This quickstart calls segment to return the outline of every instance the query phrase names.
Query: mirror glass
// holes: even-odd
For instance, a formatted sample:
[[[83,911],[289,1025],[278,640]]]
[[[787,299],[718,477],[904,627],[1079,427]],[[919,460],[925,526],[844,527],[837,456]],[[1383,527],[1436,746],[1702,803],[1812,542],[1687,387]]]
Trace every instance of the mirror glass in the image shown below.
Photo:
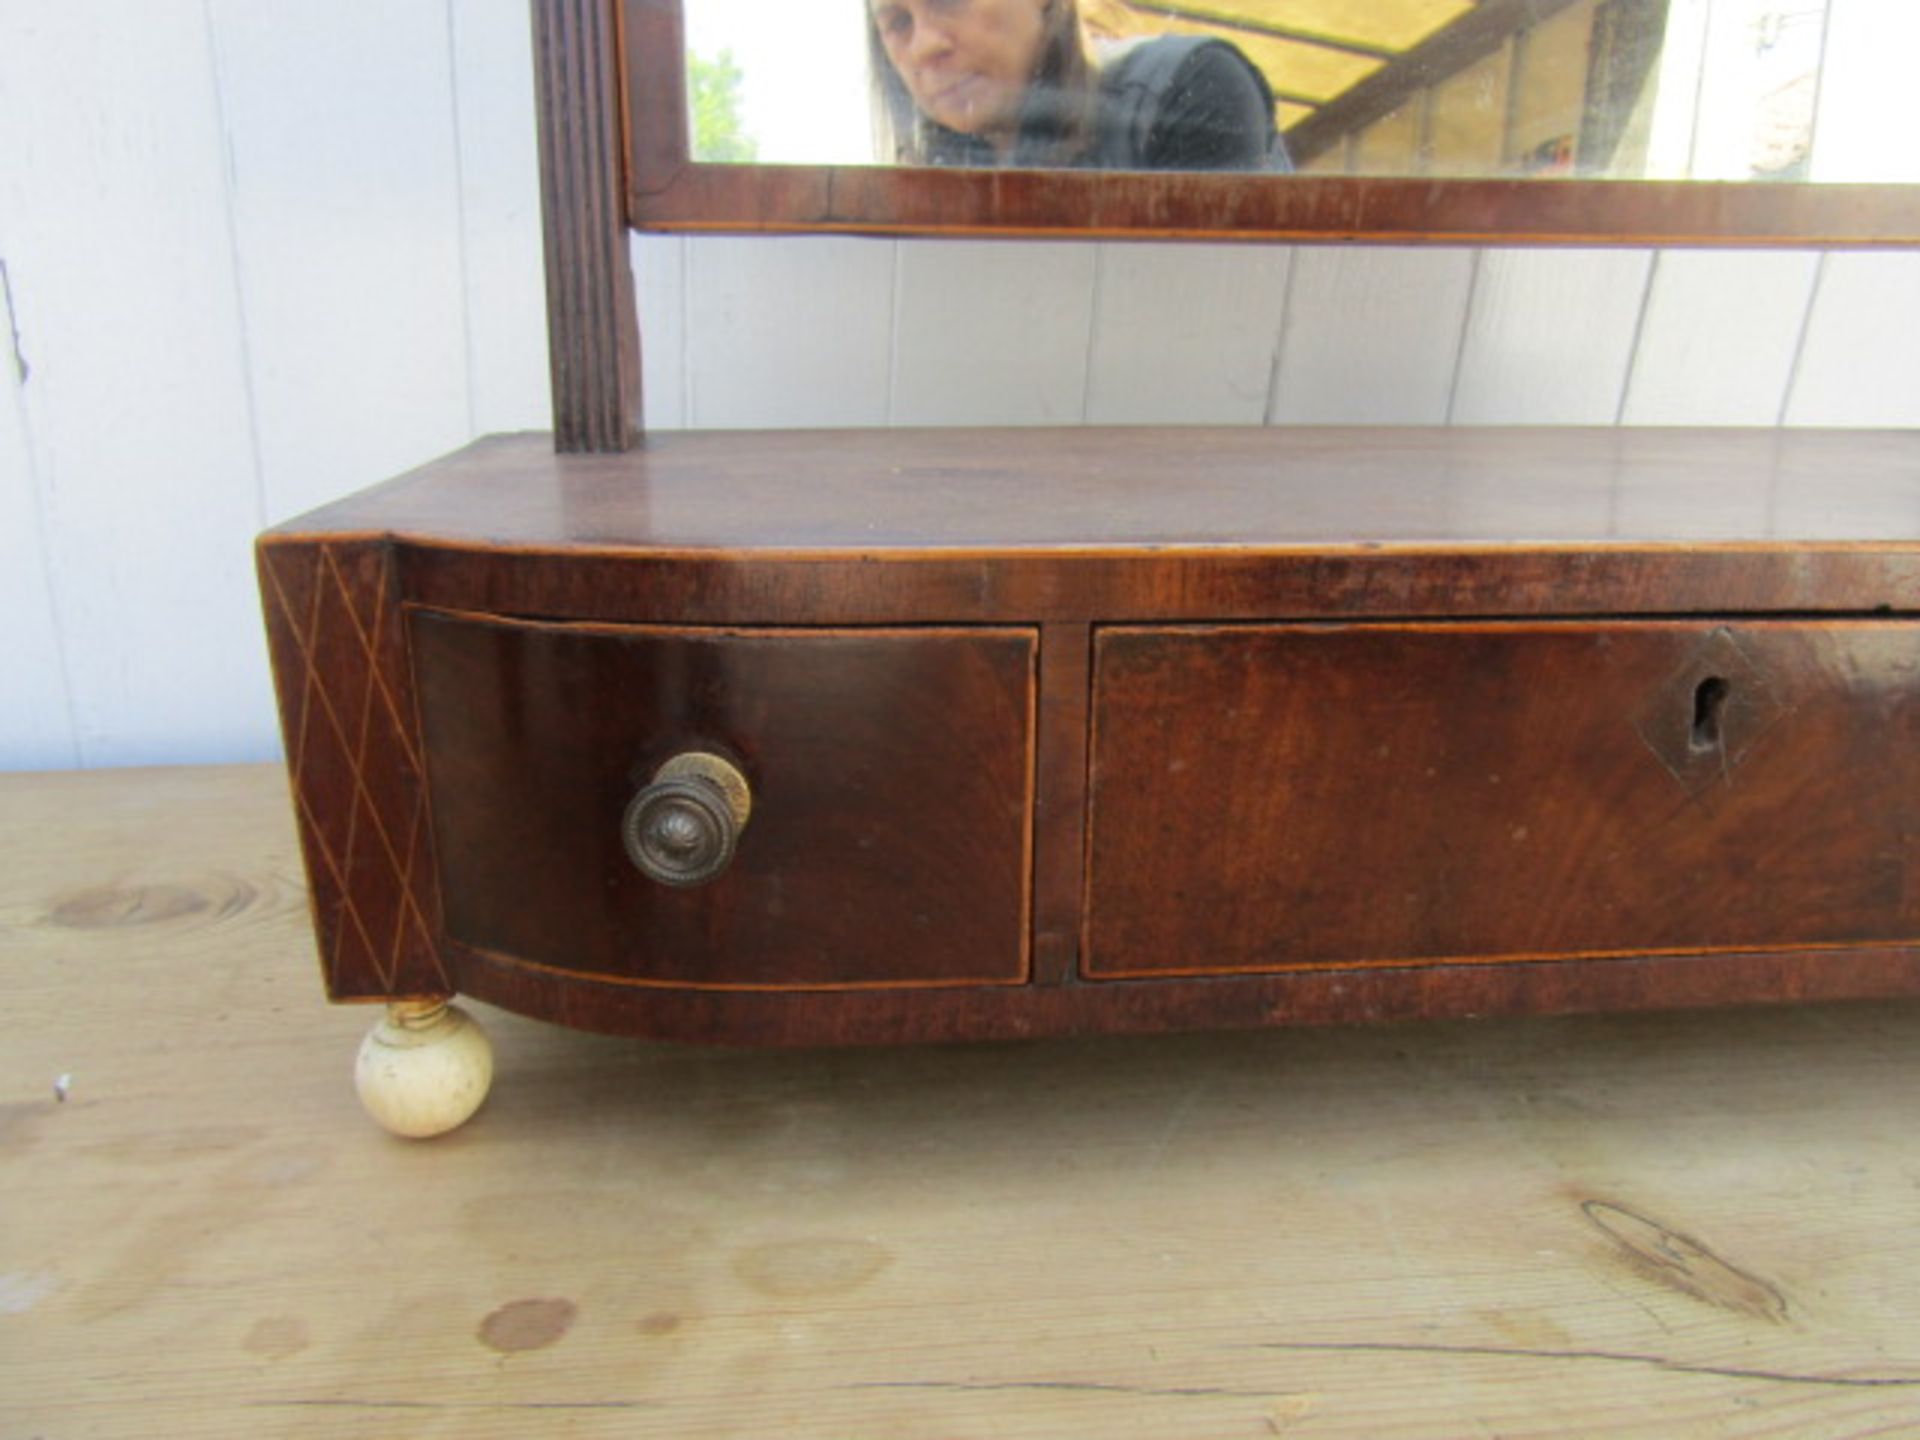
[[[804,0],[683,0],[692,159],[712,163],[1265,171],[1403,177],[1920,182],[1920,89],[1903,72],[1920,47],[1920,0]]]

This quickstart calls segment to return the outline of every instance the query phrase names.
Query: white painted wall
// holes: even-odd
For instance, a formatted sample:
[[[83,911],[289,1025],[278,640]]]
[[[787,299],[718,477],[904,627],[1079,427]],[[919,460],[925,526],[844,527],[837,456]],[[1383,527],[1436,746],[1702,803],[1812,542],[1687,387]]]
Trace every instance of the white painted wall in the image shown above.
[[[327,6],[264,6],[243,0],[0,0],[0,259],[6,278],[0,361],[0,769],[244,759],[277,753],[248,543],[258,529],[492,430],[544,427],[548,415],[529,55],[524,0],[339,0]],[[923,242],[645,237],[635,241],[650,422],[663,427],[881,424],[1270,423],[1572,423],[1905,426],[1920,424],[1920,255]]]

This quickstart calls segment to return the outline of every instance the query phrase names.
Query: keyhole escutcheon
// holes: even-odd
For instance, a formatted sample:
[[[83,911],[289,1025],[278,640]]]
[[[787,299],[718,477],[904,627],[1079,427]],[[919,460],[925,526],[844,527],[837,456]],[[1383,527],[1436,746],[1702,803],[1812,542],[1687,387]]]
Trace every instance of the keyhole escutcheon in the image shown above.
[[[1725,707],[1730,693],[1730,683],[1722,676],[1708,676],[1699,683],[1695,690],[1690,742],[1695,751],[1719,750],[1723,742],[1722,725]]]

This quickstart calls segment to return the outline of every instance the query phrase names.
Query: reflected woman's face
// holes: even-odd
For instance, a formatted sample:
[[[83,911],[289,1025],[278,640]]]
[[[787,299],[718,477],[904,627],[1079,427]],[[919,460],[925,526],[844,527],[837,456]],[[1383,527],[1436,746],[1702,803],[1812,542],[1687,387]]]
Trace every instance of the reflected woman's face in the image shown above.
[[[872,18],[887,55],[921,112],[943,127],[1005,145],[1013,140],[1029,82],[1039,64],[1045,33],[1045,0],[870,0]]]

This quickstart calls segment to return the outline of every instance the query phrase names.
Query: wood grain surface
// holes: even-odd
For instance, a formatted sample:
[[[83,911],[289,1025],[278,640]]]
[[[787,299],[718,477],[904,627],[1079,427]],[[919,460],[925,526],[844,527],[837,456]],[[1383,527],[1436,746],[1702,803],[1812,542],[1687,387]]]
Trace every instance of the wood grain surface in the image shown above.
[[[545,618],[692,624],[828,624],[1275,619],[1355,616],[1648,614],[1920,611],[1920,437],[1904,432],[1851,432],[1160,428],[702,433],[652,437],[644,450],[619,456],[553,455],[544,436],[497,437],[271,532],[267,547],[390,534],[407,598],[439,607]]]
[[[9,1017],[0,1066],[0,1434],[67,1437],[718,1436],[1059,1437],[1851,1436],[1906,1433],[1920,1421],[1920,1240],[1912,1226],[1920,1137],[1901,1117],[1920,1083],[1920,1006],[1893,1004],[862,1051],[696,1051],[582,1035],[481,1010],[500,1056],[496,1094],[467,1130],[424,1146],[389,1139],[357,1113],[348,1065],[368,1013],[319,1002],[284,776],[260,767],[0,777],[0,933]]]
[[[726,632],[521,624],[417,610],[409,618],[448,938],[546,969],[645,984],[790,990],[849,985],[1016,984],[1028,978],[1035,634],[1031,630],[787,631]],[[622,846],[623,810],[666,760],[695,750],[723,754],[743,769],[753,790],[752,812],[726,873],[691,889],[668,888],[639,873]]]
[[[556,455],[546,434],[497,435],[276,528],[274,536],[367,531],[521,549],[630,549],[663,552],[1058,552],[1184,548],[1344,551],[1384,546],[1637,547],[1908,542],[1920,531],[1920,435],[1912,431],[1776,431],[1745,429],[1120,426],[678,432],[650,436],[642,450],[620,455]]]
[[[1910,621],[1785,622],[1734,621],[1101,629],[1096,642],[1087,973],[1108,976],[1275,970],[1314,965],[1795,949],[1920,941],[1908,899],[1920,885],[1910,844],[1920,632]]]
[[[1337,240],[1498,244],[1811,245],[1911,245],[1920,234],[1920,191],[1903,184],[1787,185],[1764,182],[1675,183],[1623,180],[1456,179],[1293,175],[1249,177],[1229,174],[681,163],[662,175],[630,174],[627,202],[632,223],[641,229],[754,233],[873,233],[905,235]]]
[[[1920,451],[1912,434],[1152,429],[753,433],[658,437],[631,455],[554,457],[539,437],[499,437],[269,534],[260,547],[267,576],[323,574],[333,553],[377,557],[392,604],[280,605],[273,633],[307,833],[321,842],[314,882],[334,998],[455,990],[578,1028],[664,1039],[776,1044],[978,1039],[1898,995],[1920,991],[1920,942],[1911,925],[1904,752],[1920,591]],[[771,811],[719,887],[669,901],[635,886],[614,845],[614,815],[668,729],[736,753],[799,806]],[[438,770],[430,826],[375,746],[393,727],[362,674],[407,669],[390,634],[372,671],[362,653],[401,606],[477,615],[515,647],[412,645],[434,732],[413,742]],[[1000,658],[841,684],[771,634],[804,630],[852,649],[866,626]],[[1207,664],[1161,666],[1155,626],[1247,622],[1354,626],[1318,647],[1335,665],[1237,659],[1259,626],[1226,629]],[[1091,651],[1133,627],[1150,652],[1141,683],[1094,674]],[[434,922],[428,831],[444,840],[455,887],[425,966],[421,933]],[[688,636],[681,658],[601,642],[625,625]],[[1013,671],[1029,677],[1036,628],[1042,691],[1023,722],[1008,717]],[[365,862],[369,905],[343,905],[336,869]],[[1724,748],[1699,697],[1731,683]],[[1394,627],[1425,637],[1402,656],[1369,649]],[[870,775],[860,804],[834,790],[830,774]],[[844,886],[834,870],[862,837],[874,843]],[[1381,744],[1400,755],[1381,786],[1365,778]],[[333,723],[339,683],[367,728]],[[1197,779],[1165,773],[1171,735]],[[311,651],[328,683],[301,685]]]
[[[444,994],[451,988],[436,946],[440,905],[412,680],[390,545],[351,541],[344,544],[261,548],[256,557],[289,771],[311,890],[317,944],[327,992],[336,998]]]

